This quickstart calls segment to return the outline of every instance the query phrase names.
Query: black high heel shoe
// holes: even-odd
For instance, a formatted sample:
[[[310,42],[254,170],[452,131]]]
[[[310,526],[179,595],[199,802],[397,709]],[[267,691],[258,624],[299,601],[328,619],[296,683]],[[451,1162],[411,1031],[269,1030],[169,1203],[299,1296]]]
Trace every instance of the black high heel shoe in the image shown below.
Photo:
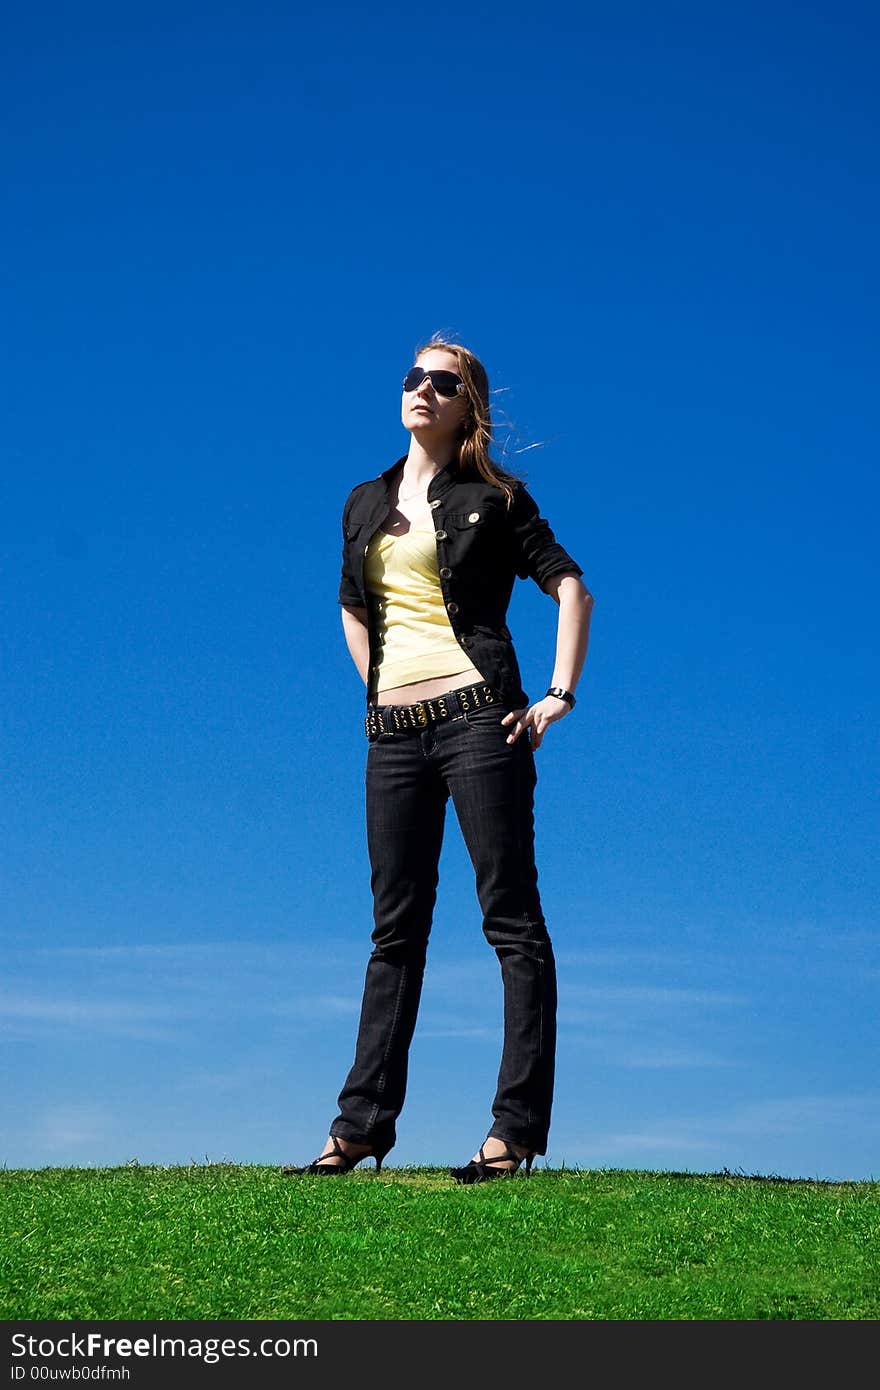
[[[450,1169],[451,1176],[459,1183],[467,1184],[514,1176],[523,1160],[525,1161],[525,1176],[530,1176],[535,1153],[528,1150],[525,1155],[518,1155],[507,1144],[504,1152],[487,1159],[482,1145],[479,1150],[480,1160],[472,1160],[464,1166]],[[514,1168],[500,1168],[492,1165],[514,1161]]]
[[[346,1153],[340,1145],[336,1136],[330,1135],[333,1147],[330,1152],[323,1154],[304,1167],[284,1166],[280,1171],[285,1175],[302,1175],[307,1174],[325,1176],[341,1175],[350,1172],[364,1159],[372,1156],[375,1160],[377,1173],[381,1171],[382,1163],[392,1144],[382,1149],[370,1148],[356,1157]],[[329,1164],[322,1160],[339,1155],[342,1161],[338,1164]]]

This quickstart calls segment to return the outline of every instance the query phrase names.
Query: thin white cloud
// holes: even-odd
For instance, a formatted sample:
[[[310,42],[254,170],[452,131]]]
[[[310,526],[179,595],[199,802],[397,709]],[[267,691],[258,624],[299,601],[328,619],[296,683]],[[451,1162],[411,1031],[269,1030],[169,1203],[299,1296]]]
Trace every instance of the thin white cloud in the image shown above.
[[[249,1058],[225,1068],[194,1067],[176,1075],[174,1082],[174,1090],[185,1095],[203,1095],[207,1092],[254,1094],[255,1062]],[[273,1075],[286,1080],[289,1073],[288,1059],[277,1058],[273,1062],[262,1056],[256,1064],[262,1081]],[[248,1129],[252,1128],[253,1120],[249,1118]]]
[[[880,1134],[880,1095],[828,1096],[807,1095],[769,1099],[741,1106],[721,1121],[723,1132],[731,1135],[778,1136],[795,1134],[805,1130],[834,1130],[854,1126],[864,1134]]]
[[[642,1028],[643,1035],[637,1042],[631,1037],[634,1030],[631,1018],[611,1020],[560,1010],[559,1019],[560,1034],[567,1049],[578,1046],[589,1050],[595,1060],[604,1066],[630,1069],[667,1070],[734,1068],[745,1065],[734,1056],[720,1055],[701,1046],[689,1046],[686,1042],[652,1041],[649,1028]],[[664,1028],[664,1039],[669,1031]]]
[[[88,960],[116,962],[151,960],[174,962],[211,962],[224,955],[262,967],[276,959],[301,962],[305,959],[313,959],[329,966],[347,963],[354,959],[361,961],[370,943],[352,943],[323,939],[319,942],[265,942],[241,941],[141,943],[89,946],[39,947],[19,949],[11,954],[22,958]]]
[[[94,1106],[72,1104],[49,1108],[35,1124],[32,1137],[39,1148],[51,1153],[98,1143],[105,1140],[109,1116]]]
[[[870,1094],[854,1096],[793,1096],[770,1099],[694,1116],[667,1117],[662,1127],[647,1126],[639,1130],[598,1132],[585,1139],[554,1136],[554,1147],[570,1156],[570,1160],[595,1162],[597,1153],[603,1155],[605,1161],[619,1155],[629,1164],[632,1155],[671,1152],[729,1152],[733,1140],[740,1148],[748,1142],[771,1141],[775,1146],[793,1138],[810,1138],[816,1134],[850,1130],[861,1137],[880,1134],[880,1096]]]
[[[0,1027],[5,1023],[7,1030],[16,1023],[36,1025],[110,1029],[141,1037],[163,1037],[171,1034],[144,1031],[143,1025],[162,1023],[175,1027],[180,1024],[213,1017],[215,1010],[207,989],[199,998],[172,1004],[122,998],[103,999],[42,997],[34,994],[25,994],[0,996]],[[360,995],[345,996],[329,994],[312,995],[272,1002],[258,991],[246,999],[236,997],[223,1003],[230,1016],[256,1013],[264,1017],[308,1018],[311,1022],[358,1015],[361,1005]]]
[[[603,1004],[634,1004],[652,1007],[661,1006],[742,1006],[749,1002],[746,996],[710,990],[631,985],[583,986],[568,984],[559,991],[568,999]]]
[[[590,1152],[629,1152],[633,1153],[658,1152],[705,1152],[717,1147],[715,1142],[678,1130],[656,1130],[650,1129],[638,1132],[619,1132],[596,1136],[590,1143]]]
[[[616,1064],[626,1068],[655,1070],[670,1069],[728,1068],[742,1065],[735,1060],[707,1053],[698,1049],[692,1050],[661,1049],[640,1052],[622,1052],[615,1057]]]
[[[329,1016],[351,1015],[359,1012],[361,1005],[361,997],[326,994],[305,996],[267,1006],[263,1011],[266,1015],[318,1018]]]
[[[132,1022],[138,1020],[176,1020],[181,1017],[179,1009],[160,1005],[134,1003],[128,1000],[51,999],[30,996],[8,996],[0,996],[0,1017],[47,1022],[80,1023]]]
[[[584,966],[593,969],[613,969],[630,974],[635,966],[658,968],[666,973],[686,967],[694,968],[694,953],[655,948],[634,947],[579,949],[559,948],[554,945],[554,952],[558,967],[565,969]],[[700,953],[700,963],[704,968],[708,960],[718,961],[722,959],[717,951]]]

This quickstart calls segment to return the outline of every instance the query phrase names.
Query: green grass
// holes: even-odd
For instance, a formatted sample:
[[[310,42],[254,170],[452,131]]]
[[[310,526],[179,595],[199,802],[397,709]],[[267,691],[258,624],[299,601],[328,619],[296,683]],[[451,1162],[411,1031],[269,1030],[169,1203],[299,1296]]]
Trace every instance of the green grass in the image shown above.
[[[204,1166],[0,1171],[0,1315],[3,1319],[272,1320],[722,1319],[875,1320],[880,1314],[880,1182],[837,1184],[742,1176],[612,1171],[546,1170],[474,1187],[455,1186],[444,1169],[359,1170],[341,1179],[283,1177],[276,1168],[211,1163]]]

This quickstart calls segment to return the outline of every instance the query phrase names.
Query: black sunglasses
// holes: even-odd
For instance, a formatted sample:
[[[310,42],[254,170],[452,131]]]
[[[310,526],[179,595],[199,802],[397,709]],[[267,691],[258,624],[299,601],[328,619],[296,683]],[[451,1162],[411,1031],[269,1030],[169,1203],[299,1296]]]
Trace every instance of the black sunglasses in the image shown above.
[[[434,370],[426,371],[415,365],[407,373],[403,381],[403,392],[410,392],[416,390],[422,383],[426,377],[430,378],[433,389],[439,395],[445,398],[452,398],[466,390],[463,380],[455,372],[444,370]]]

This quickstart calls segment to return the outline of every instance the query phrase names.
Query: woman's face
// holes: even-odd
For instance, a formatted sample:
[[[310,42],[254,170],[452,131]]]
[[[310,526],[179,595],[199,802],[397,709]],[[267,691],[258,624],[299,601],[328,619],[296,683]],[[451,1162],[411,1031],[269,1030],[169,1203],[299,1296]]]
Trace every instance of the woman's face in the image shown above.
[[[468,412],[468,402],[465,394],[458,394],[451,398],[443,396],[435,391],[430,377],[425,377],[417,388],[409,392],[404,391],[402,398],[402,424],[410,431],[437,440],[456,435]],[[453,372],[458,376],[458,365],[455,355],[444,349],[430,349],[418,357],[415,365],[428,372],[433,369]]]

